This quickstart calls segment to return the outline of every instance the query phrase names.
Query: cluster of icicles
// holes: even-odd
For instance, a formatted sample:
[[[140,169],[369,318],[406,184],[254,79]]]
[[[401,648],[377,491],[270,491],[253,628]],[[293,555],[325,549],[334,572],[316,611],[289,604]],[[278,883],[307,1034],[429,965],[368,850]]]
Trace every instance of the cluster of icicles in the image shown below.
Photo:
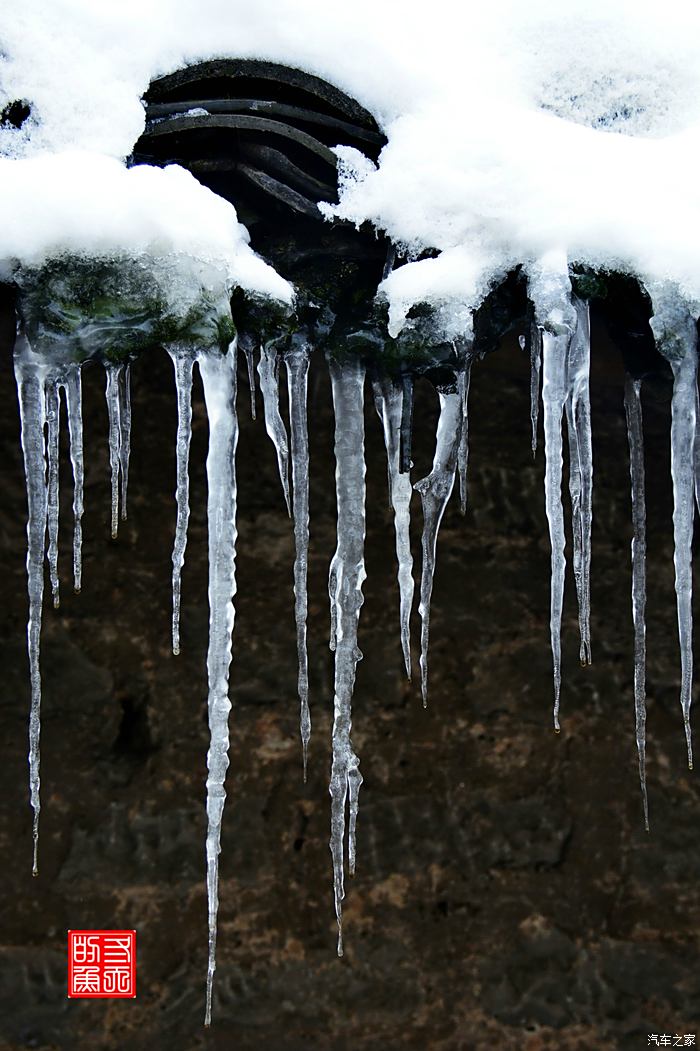
[[[237,349],[246,353],[255,416],[254,344],[243,336],[226,349],[169,345],[177,392],[177,518],[173,557],[172,646],[178,654],[181,584],[189,514],[188,472],[193,364],[198,362],[209,423],[209,446],[207,455],[210,632],[208,649],[209,727],[206,846],[209,930],[206,1024],[210,1024],[218,912],[218,860],[228,754],[229,678],[234,620],[237,491],[235,462],[238,431],[236,408]],[[541,379],[546,457],[545,496],[551,543],[551,641],[554,675],[554,723],[558,731],[561,676],[560,637],[565,569],[565,538],[562,499],[563,417],[566,421],[573,531],[573,567],[578,598],[582,663],[590,663],[590,581],[593,472],[589,388],[590,334],[587,304],[573,296],[568,277],[540,293],[534,280],[529,290],[536,310],[531,332],[520,344],[530,348],[532,451],[536,451]],[[330,842],[339,951],[342,956],[342,903],[344,895],[346,821],[348,870],[355,871],[358,800],[362,779],[351,741],[351,706],[358,660],[358,622],[363,601],[365,517],[364,406],[365,366],[356,358],[340,363],[328,356],[335,420],[337,547],[329,569],[330,645],[335,655],[334,712],[330,790],[332,805]],[[31,677],[30,796],[34,814],[34,871],[36,875],[39,816],[39,745],[41,688],[39,654],[45,555],[48,560],[54,604],[58,606],[58,456],[61,389],[66,402],[74,483],[74,583],[80,591],[83,472],[80,365],[55,363],[36,354],[20,332],[15,352],[28,504],[29,653]],[[304,777],[310,731],[306,637],[309,524],[309,450],[307,420],[307,383],[311,346],[301,333],[282,346],[273,340],[260,347],[258,369],[267,431],[275,446],[285,499],[293,519],[296,548],[294,584]],[[697,337],[694,317],[661,289],[654,299],[653,330],[674,371],[671,435],[676,583],[682,668],[681,702],[692,763],[689,723],[692,673],[691,626],[691,546],[695,497],[700,501],[699,453],[695,426],[697,403]],[[468,400],[472,356],[467,344],[452,383],[438,390],[440,409],[432,471],[413,487],[420,493],[424,515],[420,596],[422,697],[427,704],[429,619],[438,530],[458,476],[462,510],[467,506]],[[394,514],[400,600],[400,634],[407,675],[411,674],[409,623],[414,591],[409,534],[411,385],[373,372],[371,386],[387,452],[390,499]],[[640,380],[628,377],[625,390],[633,508],[632,601],[635,638],[634,690],[637,740],[645,822],[648,829],[645,771],[645,501]],[[126,512],[131,414],[128,364],[105,365],[112,486],[112,535]],[[290,439],[279,411],[279,363],[285,363],[289,397]]]

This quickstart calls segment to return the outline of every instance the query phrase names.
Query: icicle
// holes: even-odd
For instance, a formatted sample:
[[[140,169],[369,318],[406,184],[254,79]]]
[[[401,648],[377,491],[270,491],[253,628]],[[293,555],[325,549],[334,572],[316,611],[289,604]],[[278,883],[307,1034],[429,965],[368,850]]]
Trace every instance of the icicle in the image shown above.
[[[121,478],[121,520],[127,520],[127,499],[131,434],[131,401],[130,378],[130,365],[126,364],[120,368],[119,379],[119,422],[120,432],[119,459]]]
[[[447,392],[439,390],[440,412],[437,429],[435,453],[431,473],[413,486],[421,495],[424,523],[422,541],[423,560],[419,611],[421,618],[421,681],[423,705],[427,707],[428,681],[428,656],[430,605],[436,560],[437,538],[442,518],[454,485],[458,459],[463,409],[463,398],[459,390]]]
[[[70,443],[70,453],[74,484],[73,509],[74,518],[73,555],[74,589],[79,594],[82,584],[82,523],[84,492],[83,429],[82,416],[82,395],[80,366],[76,363],[67,366],[64,378]]]
[[[460,508],[462,515],[466,514],[468,493],[467,488],[468,459],[469,455],[468,403],[470,385],[471,359],[467,359],[464,367],[458,374],[458,388],[462,401],[462,412],[461,431],[458,454],[458,464],[460,495]]]
[[[372,385],[376,410],[382,423],[388,466],[390,501],[394,511],[395,541],[398,569],[398,579],[400,599],[400,636],[407,677],[411,679],[410,620],[414,590],[412,567],[413,563],[410,544],[410,505],[412,490],[409,473],[401,473],[401,428],[403,400],[401,387],[385,376],[374,378]]]
[[[531,443],[533,459],[536,455],[538,436],[540,389],[542,357],[542,345],[541,334],[539,326],[533,322],[530,329],[530,364],[531,368],[530,381],[530,395]]]
[[[633,535],[631,546],[632,576],[632,606],[634,630],[634,680],[635,722],[639,769],[645,827],[649,832],[649,823],[645,760],[646,692],[646,634],[645,615],[646,593],[646,536],[645,479],[641,391],[641,380],[635,380],[626,375],[624,399],[629,444]]]
[[[346,802],[349,802],[349,836],[348,857],[350,874],[354,873],[356,856],[355,837],[359,790],[362,783],[358,759],[351,745],[351,708],[357,662],[363,657],[356,642],[360,610],[363,602],[362,585],[366,577],[364,559],[365,517],[364,402],[364,366],[356,360],[340,365],[331,358],[329,362],[335,418],[336,493],[338,518],[336,551],[331,566],[331,596],[335,646],[334,715],[332,742],[333,754],[330,787],[331,801],[331,831],[330,846],[333,862],[335,907],[338,925],[338,956],[343,954],[342,923],[342,902],[344,895],[344,843]]]
[[[294,585],[298,664],[298,692],[300,703],[300,732],[302,743],[304,783],[307,779],[308,746],[311,733],[311,723],[308,698],[309,694],[307,640],[307,591],[309,528],[309,449],[307,411],[308,377],[310,354],[308,343],[303,338],[295,339],[284,357],[287,374],[290,423],[295,546]]]
[[[580,647],[580,661],[583,666],[591,664],[590,624],[590,578],[593,471],[589,382],[590,360],[590,325],[588,304],[573,296],[572,302],[576,311],[577,323],[570,342],[567,369],[567,392],[566,409],[570,459],[569,484],[572,508],[573,548],[573,567],[579,607]]]
[[[700,515],[700,427],[696,426],[694,446],[694,483],[695,505]],[[700,393],[696,383],[695,396],[695,406],[696,422],[700,417]]]
[[[266,430],[273,443],[277,454],[278,468],[288,512],[291,518],[291,509],[288,476],[288,444],[286,430],[279,412],[279,388],[278,384],[279,356],[273,342],[262,345],[258,371],[263,399]]]
[[[46,461],[44,435],[45,411],[45,386],[46,368],[32,351],[24,335],[20,333],[17,337],[14,359],[21,420],[21,437],[24,459],[28,509],[27,534],[28,541],[27,562],[29,613],[27,633],[31,688],[31,704],[29,726],[30,801],[34,812],[33,825],[33,874],[38,875],[38,850],[40,803],[40,723],[41,701],[40,642],[44,583],[44,567],[47,503]]]
[[[243,350],[246,359],[249,384],[250,395],[251,417],[254,422],[256,419],[256,392],[255,369],[253,344],[251,338],[247,336],[239,335],[239,345]]]
[[[216,348],[198,353],[198,359],[209,423],[209,446],[206,465],[208,482],[209,586],[210,627],[207,660],[209,693],[208,704],[210,743],[207,759],[207,838],[206,842],[209,940],[205,1025],[210,1025],[216,952],[218,902],[218,856],[220,852],[221,823],[226,793],[224,783],[227,769],[229,740],[228,717],[231,705],[228,695],[229,670],[232,654],[232,636],[235,614],[233,600],[236,590],[235,564],[237,531],[236,526],[237,495],[235,461],[238,432],[236,409],[236,340],[224,355]]]
[[[671,420],[671,469],[674,498],[673,524],[674,528],[674,558],[679,638],[681,657],[681,705],[683,713],[689,768],[693,765],[690,720],[693,668],[692,637],[692,542],[694,518],[694,456],[696,425],[697,347],[697,325],[683,300],[667,286],[657,285],[650,291],[654,312],[650,322],[658,348],[671,364],[674,378]]]
[[[55,375],[47,376],[45,389],[46,405],[48,474],[47,503],[48,550],[47,554],[54,609],[60,606],[58,567],[59,499],[59,440],[60,418],[60,396],[59,381]]]
[[[106,399],[109,423],[109,454],[111,473],[111,533],[112,539],[116,539],[118,535],[119,507],[119,481],[121,458],[121,437],[119,379],[122,366],[106,364]]]
[[[181,576],[187,541],[187,534],[190,511],[189,502],[189,455],[191,439],[192,411],[191,400],[194,353],[189,346],[177,344],[167,348],[174,367],[178,414],[176,446],[176,495],[177,512],[175,536],[172,557],[172,654],[179,655],[180,647]]]
[[[400,473],[408,473],[412,466],[411,456],[413,413],[414,383],[413,376],[406,370],[402,370],[401,378],[402,386],[402,410],[400,440]]]

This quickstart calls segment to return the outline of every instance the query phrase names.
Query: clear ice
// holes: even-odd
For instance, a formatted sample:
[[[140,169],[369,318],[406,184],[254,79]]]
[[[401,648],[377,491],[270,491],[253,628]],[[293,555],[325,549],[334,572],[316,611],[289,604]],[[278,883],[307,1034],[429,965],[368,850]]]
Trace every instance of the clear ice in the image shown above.
[[[188,344],[174,344],[167,348],[174,366],[178,419],[176,445],[176,489],[175,493],[177,510],[176,527],[172,556],[172,650],[176,656],[180,651],[181,577],[184,561],[190,512],[189,499],[189,457],[192,423],[192,377],[195,352]]]
[[[332,736],[332,763],[330,784],[331,806],[331,826],[330,849],[332,853],[335,908],[338,926],[337,956],[343,956],[342,903],[344,896],[344,849],[346,806],[348,810],[348,866],[350,874],[354,874],[356,855],[356,827],[359,793],[362,782],[358,760],[351,743],[351,710],[357,663],[363,657],[357,643],[358,622],[363,601],[362,585],[366,577],[364,558],[365,514],[364,401],[365,366],[355,359],[341,365],[330,357],[329,362],[335,420],[336,495],[337,501],[337,544],[329,575],[329,592],[331,604],[331,647],[335,653],[334,698],[334,718]]]
[[[106,363],[105,367],[106,375],[106,397],[109,425],[109,454],[111,474],[111,537],[117,539],[120,513],[120,488],[121,490],[121,518],[126,520],[126,507],[130,450],[131,416],[130,389],[130,365]]]
[[[470,385],[472,359],[468,358],[463,369],[458,373],[458,388],[462,401],[462,417],[458,456],[458,466],[460,497],[460,507],[462,515],[466,514],[468,497],[467,478],[468,474],[469,442],[468,405]]]
[[[279,473],[288,513],[292,517],[288,477],[289,467],[289,457],[287,433],[279,411],[279,386],[278,379],[280,359],[275,340],[262,344],[258,370],[263,398],[266,430],[276,450]]]

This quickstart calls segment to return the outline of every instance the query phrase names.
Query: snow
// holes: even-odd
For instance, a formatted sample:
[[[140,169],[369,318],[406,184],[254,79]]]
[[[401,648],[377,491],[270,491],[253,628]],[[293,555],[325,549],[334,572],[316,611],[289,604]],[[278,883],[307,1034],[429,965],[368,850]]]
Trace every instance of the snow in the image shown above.
[[[525,5],[509,0],[460,6],[436,0],[428,18],[422,4],[327,5],[319,0],[266,0],[253,8],[244,0],[146,0],[94,5],[85,0],[38,0],[20,9],[7,4],[1,17],[0,104],[25,98],[33,109],[24,127],[0,130],[0,152],[11,159],[0,167],[3,258],[36,259],[63,248],[88,253],[118,249],[189,253],[225,263],[234,281],[289,300],[290,288],[245,248],[232,210],[179,169],[126,171],[120,166],[144,127],[143,93],[154,77],[214,56],[251,57],[289,64],[328,79],[370,109],[389,138],[378,167],[344,155],[338,214],[358,223],[370,220],[411,253],[437,248],[438,259],[409,262],[385,283],[395,329],[411,303],[424,298],[451,311],[454,325],[462,327],[492,281],[516,262],[529,263],[556,247],[573,259],[674,280],[690,301],[700,300],[700,246],[686,234],[700,220],[700,192],[696,177],[700,146],[700,11],[680,0],[661,5],[620,0],[575,0],[567,5],[541,0]]]

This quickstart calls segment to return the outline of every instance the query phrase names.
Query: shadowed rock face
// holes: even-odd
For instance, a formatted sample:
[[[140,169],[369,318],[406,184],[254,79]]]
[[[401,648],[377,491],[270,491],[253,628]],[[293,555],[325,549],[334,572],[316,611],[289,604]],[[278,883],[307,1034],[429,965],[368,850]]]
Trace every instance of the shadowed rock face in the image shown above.
[[[404,680],[384,449],[374,410],[367,406],[368,521],[367,566],[353,732],[365,779],[358,829],[358,872],[345,903],[345,958],[336,959],[328,834],[328,785],[332,671],[328,639],[327,568],[335,543],[332,425],[326,368],[316,360],[311,377],[310,681],[313,722],[308,785],[301,778],[292,583],[293,538],[279,486],[274,449],[248,415],[244,374],[240,374],[239,581],[232,675],[231,764],[224,824],[215,1020],[209,1033],[201,1027],[206,954],[204,850],[206,587],[206,419],[196,386],[192,456],[192,516],[183,585],[182,655],[170,654],[170,556],[174,525],[175,396],[166,354],[147,354],[133,365],[133,443],[129,517],[116,543],[109,541],[109,473],[102,370],[85,369],[86,496],[83,593],[44,613],[41,874],[32,880],[26,753],[28,694],[25,646],[25,495],[11,358],[11,316],[4,312],[0,351],[1,449],[0,549],[3,674],[0,686],[0,819],[5,907],[0,920],[0,1043],[9,1049],[227,1048],[421,1050],[640,1048],[649,1033],[692,1033],[698,1028],[698,787],[687,769],[679,708],[668,451],[668,390],[661,384],[645,391],[649,567],[648,769],[652,832],[643,833],[634,741],[629,563],[629,481],[620,359],[600,330],[593,335],[592,400],[596,484],[594,498],[592,668],[580,669],[573,580],[567,577],[561,736],[552,735],[549,639],[549,552],[542,493],[543,455],[530,459],[528,357],[510,342],[473,369],[470,420],[470,507],[464,520],[453,496],[440,535],[432,617],[430,708],[422,711],[419,685]],[[134,1001],[66,1001],[66,929],[73,927],[138,929],[138,998]],[[416,384],[413,455],[418,479],[430,469],[436,416],[435,392],[421,379]],[[61,574],[70,579],[70,494],[67,449],[62,450]],[[419,500],[414,498],[414,558],[419,559]]]

